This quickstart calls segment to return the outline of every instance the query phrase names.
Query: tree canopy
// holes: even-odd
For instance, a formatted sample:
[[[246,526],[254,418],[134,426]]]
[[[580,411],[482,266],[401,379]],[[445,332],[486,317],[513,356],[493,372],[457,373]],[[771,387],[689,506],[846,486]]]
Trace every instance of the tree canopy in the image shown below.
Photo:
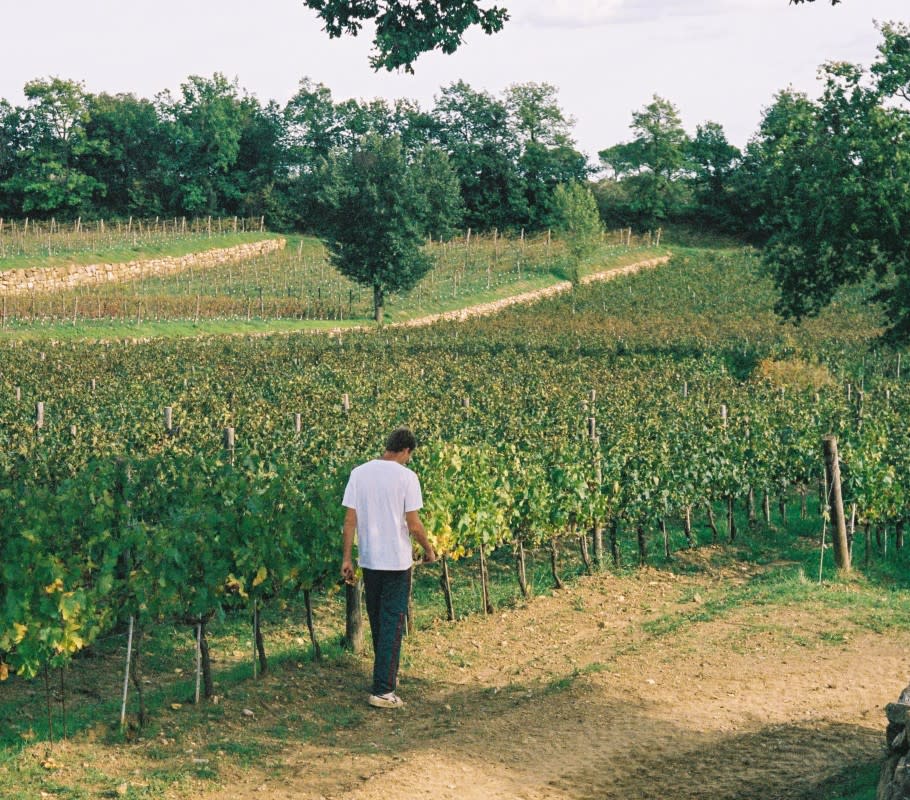
[[[413,63],[420,54],[438,49],[447,54],[455,52],[462,42],[462,36],[467,29],[475,25],[488,34],[500,31],[509,17],[505,8],[469,0],[304,0],[306,6],[316,11],[325,24],[324,29],[333,39],[346,34],[357,37],[366,21],[375,21],[374,55],[369,59],[373,68],[392,70],[403,67],[407,72],[413,72]]]
[[[782,92],[766,113],[759,133],[745,159],[761,214],[760,223],[769,236],[763,256],[780,289],[779,312],[796,319],[815,314],[830,302],[841,287],[869,280],[878,288],[875,297],[882,302],[890,325],[889,337],[910,340],[910,161],[910,108],[906,107],[910,88],[910,29],[904,25],[884,25],[878,59],[870,71],[848,63],[832,63],[824,66],[825,89],[817,102],[795,92]]]

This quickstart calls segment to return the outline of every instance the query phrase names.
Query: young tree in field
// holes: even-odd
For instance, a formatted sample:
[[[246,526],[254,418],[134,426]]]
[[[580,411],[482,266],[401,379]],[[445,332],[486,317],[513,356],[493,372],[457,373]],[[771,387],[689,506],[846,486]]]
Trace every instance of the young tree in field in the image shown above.
[[[629,184],[629,191],[642,224],[651,225],[667,219],[682,209],[686,188],[683,178],[689,173],[689,138],[682,126],[678,111],[672,103],[656,95],[651,103],[634,113],[631,128],[636,135],[632,141],[607,148],[599,153],[603,165],[611,171],[616,179]]]
[[[762,201],[763,223],[769,235],[764,257],[781,292],[777,310],[796,320],[814,314],[830,302],[838,288],[871,278],[880,284],[879,294],[890,323],[889,336],[897,340],[910,341],[910,172],[910,29],[903,25],[884,25],[880,56],[871,71],[872,83],[863,68],[842,62],[825,66],[825,90],[817,103],[783,94],[766,115],[755,149],[761,156],[754,170]]]
[[[333,264],[345,275],[357,282],[372,289],[375,321],[381,323],[387,293],[410,290],[429,270],[431,262],[421,249],[424,242],[427,196],[420,171],[408,164],[399,139],[372,134],[365,137],[355,150],[336,150],[324,165],[321,175],[321,233],[329,250]]]
[[[570,260],[569,272],[571,281],[575,284],[579,283],[581,263],[596,250],[601,241],[603,227],[596,201],[591,191],[587,186],[577,182],[559,185],[554,192],[554,213],[557,231],[564,237],[569,252]]]

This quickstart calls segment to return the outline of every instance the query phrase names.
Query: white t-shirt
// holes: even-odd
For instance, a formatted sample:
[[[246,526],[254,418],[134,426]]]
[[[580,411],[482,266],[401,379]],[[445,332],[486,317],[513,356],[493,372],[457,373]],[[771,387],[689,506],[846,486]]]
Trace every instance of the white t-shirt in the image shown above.
[[[418,478],[413,471],[395,461],[375,459],[353,469],[343,496],[342,506],[354,509],[357,516],[358,562],[361,567],[379,570],[402,570],[410,568],[413,562],[411,541],[404,514],[422,508],[422,494]]]

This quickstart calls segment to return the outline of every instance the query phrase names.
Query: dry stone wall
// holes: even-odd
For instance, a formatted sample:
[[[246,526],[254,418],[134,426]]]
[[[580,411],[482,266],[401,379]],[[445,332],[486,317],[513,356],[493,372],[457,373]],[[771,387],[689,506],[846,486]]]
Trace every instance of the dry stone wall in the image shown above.
[[[123,282],[145,277],[171,274],[190,269],[205,269],[228,263],[246,260],[282,249],[287,245],[283,237],[222,248],[176,256],[109,264],[71,265],[56,267],[12,270],[0,272],[0,295],[19,295],[34,292],[49,292],[81,286]]]
[[[877,793],[877,800],[910,800],[910,686],[904,689],[896,703],[887,704],[886,710],[888,725],[886,730],[887,756],[883,766]]]

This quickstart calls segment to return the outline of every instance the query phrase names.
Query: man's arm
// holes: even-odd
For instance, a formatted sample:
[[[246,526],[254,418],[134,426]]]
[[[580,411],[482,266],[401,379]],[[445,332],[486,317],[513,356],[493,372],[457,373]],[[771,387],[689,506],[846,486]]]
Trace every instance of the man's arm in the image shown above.
[[[347,507],[343,527],[343,559],[341,571],[343,577],[346,583],[353,583],[355,578],[355,572],[352,557],[352,552],[357,520],[356,511],[352,508]]]
[[[405,517],[408,529],[411,535],[424,550],[424,562],[431,563],[436,561],[436,555],[434,550],[428,539],[425,529],[419,515],[418,510],[406,512]]]

